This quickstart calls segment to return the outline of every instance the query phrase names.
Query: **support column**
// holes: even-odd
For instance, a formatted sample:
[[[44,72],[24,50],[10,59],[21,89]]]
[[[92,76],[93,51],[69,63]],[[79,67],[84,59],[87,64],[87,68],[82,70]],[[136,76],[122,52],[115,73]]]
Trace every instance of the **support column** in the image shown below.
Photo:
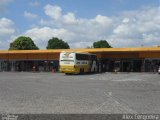
[[[10,62],[11,67],[11,71],[14,71],[13,61]]]
[[[2,62],[0,60],[0,71],[2,71]]]
[[[123,67],[123,60],[121,61],[122,71],[120,72],[124,72]]]
[[[142,63],[142,67],[141,72],[145,72],[146,71],[145,66],[145,58]]]

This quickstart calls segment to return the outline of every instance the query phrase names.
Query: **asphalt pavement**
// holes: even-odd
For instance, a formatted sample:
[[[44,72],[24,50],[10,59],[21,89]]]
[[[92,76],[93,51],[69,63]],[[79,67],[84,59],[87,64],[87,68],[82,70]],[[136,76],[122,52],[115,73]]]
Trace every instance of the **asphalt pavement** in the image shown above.
[[[42,113],[79,113],[91,114],[98,113],[105,113],[109,114],[116,113],[160,113],[160,75],[152,73],[107,73],[97,74],[75,75],[67,75],[60,73],[48,73],[42,72],[38,73],[26,72],[0,72],[0,113],[33,113],[31,114]]]

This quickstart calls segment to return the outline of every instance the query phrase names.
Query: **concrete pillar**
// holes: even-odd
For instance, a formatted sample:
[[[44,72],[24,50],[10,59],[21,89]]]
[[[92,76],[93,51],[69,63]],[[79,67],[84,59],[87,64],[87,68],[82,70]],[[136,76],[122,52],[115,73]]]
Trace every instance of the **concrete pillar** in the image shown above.
[[[14,71],[14,67],[13,62],[13,61],[10,62],[11,70],[12,71]]]
[[[141,72],[145,72],[146,71],[145,66],[145,58],[142,63],[142,68]]]
[[[2,71],[2,65],[0,60],[0,71]]]

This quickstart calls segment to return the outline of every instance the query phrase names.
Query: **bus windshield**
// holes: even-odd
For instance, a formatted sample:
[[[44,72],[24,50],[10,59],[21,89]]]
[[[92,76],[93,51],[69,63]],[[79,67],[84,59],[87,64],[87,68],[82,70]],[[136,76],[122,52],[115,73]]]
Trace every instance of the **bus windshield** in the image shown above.
[[[75,61],[75,53],[68,52],[64,52],[60,54],[60,63],[63,64],[68,64],[73,65]]]

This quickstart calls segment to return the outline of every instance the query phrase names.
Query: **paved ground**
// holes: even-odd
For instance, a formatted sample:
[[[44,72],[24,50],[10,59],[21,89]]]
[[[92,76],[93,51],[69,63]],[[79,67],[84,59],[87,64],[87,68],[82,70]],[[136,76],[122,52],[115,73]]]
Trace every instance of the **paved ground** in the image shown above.
[[[63,74],[59,73],[54,74],[52,73],[27,73],[23,72],[19,73],[0,72],[0,113],[48,113],[160,113],[160,75],[156,74],[148,73],[117,73],[119,74],[111,73],[96,74],[86,75],[71,75],[67,76]]]

